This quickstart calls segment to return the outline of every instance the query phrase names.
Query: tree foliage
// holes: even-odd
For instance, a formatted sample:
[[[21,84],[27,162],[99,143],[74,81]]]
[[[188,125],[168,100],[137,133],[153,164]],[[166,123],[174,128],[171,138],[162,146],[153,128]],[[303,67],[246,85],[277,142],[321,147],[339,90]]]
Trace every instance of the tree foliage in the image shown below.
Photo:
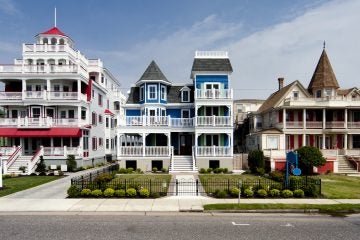
[[[77,161],[76,163],[75,156],[73,155],[68,155],[66,163],[67,165],[68,170],[67,168],[67,170],[71,172],[76,170],[77,166]]]
[[[256,173],[258,173],[259,169],[264,169],[265,165],[265,160],[264,156],[263,151],[259,150],[253,150],[249,152],[248,159],[248,164],[251,171],[251,172]]]
[[[326,160],[323,156],[321,151],[318,148],[309,146],[303,146],[296,150],[298,154],[299,160],[299,167],[302,169],[303,173],[308,173],[306,174],[312,173],[312,168],[325,165],[326,161]]]
[[[43,156],[40,156],[40,160],[37,164],[37,167],[35,171],[38,172],[46,172],[46,165],[44,161]]]

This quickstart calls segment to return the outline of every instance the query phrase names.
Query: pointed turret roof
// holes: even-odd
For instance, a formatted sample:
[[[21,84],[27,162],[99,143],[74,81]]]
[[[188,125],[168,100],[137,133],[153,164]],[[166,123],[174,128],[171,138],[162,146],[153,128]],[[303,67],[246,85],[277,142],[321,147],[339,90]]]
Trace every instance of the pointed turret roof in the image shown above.
[[[158,66],[154,60],[153,59],[141,77],[138,82],[142,81],[155,80],[160,80],[164,81],[168,83],[170,83],[169,79],[168,81],[167,79]]]
[[[61,31],[61,30],[56,27],[54,27],[50,29],[44,32],[43,32],[39,34],[52,35],[57,35],[68,36]]]
[[[328,57],[325,48],[324,48],[317,65],[312,77],[312,78],[308,87],[309,92],[313,93],[312,92],[312,90],[318,88],[333,88],[338,89],[339,87],[336,77],[334,73]]]

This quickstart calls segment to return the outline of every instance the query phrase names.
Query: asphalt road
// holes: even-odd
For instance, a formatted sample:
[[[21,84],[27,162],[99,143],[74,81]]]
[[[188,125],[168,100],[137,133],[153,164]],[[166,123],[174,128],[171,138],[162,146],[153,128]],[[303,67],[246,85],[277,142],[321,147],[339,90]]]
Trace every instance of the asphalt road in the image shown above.
[[[179,239],[204,239],[208,240],[217,239],[257,239],[272,239],[281,240],[303,239],[330,240],[335,239],[358,240],[360,235],[360,215],[353,215],[345,218],[316,215],[274,214],[225,214],[212,216],[208,214],[195,214],[157,215],[153,213],[149,215],[135,215],[131,216],[117,215],[108,216],[102,215],[45,215],[39,215],[0,215],[0,238],[5,240],[12,239],[16,240],[29,239],[50,239],[54,240],[61,239],[129,239],[133,240],[154,239],[158,240]]]

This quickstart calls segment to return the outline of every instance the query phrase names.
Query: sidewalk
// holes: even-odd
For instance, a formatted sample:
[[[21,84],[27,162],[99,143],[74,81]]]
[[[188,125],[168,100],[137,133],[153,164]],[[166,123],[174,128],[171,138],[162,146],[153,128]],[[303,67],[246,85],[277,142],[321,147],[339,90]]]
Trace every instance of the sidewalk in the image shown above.
[[[166,212],[172,212],[189,211],[198,212],[203,211],[203,205],[207,204],[222,203],[238,203],[238,199],[217,199],[205,197],[179,196],[181,197],[167,197],[155,199],[20,199],[0,198],[0,212],[84,212]],[[269,204],[273,203],[294,204],[336,204],[343,203],[360,204],[360,199],[241,199],[239,203],[258,203]]]

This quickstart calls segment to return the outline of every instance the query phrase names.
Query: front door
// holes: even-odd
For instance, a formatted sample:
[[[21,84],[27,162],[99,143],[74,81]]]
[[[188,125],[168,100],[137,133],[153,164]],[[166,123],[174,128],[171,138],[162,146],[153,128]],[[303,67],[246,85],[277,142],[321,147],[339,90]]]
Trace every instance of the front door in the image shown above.
[[[192,135],[186,134],[182,134],[184,135],[180,135],[180,155],[192,155]]]

